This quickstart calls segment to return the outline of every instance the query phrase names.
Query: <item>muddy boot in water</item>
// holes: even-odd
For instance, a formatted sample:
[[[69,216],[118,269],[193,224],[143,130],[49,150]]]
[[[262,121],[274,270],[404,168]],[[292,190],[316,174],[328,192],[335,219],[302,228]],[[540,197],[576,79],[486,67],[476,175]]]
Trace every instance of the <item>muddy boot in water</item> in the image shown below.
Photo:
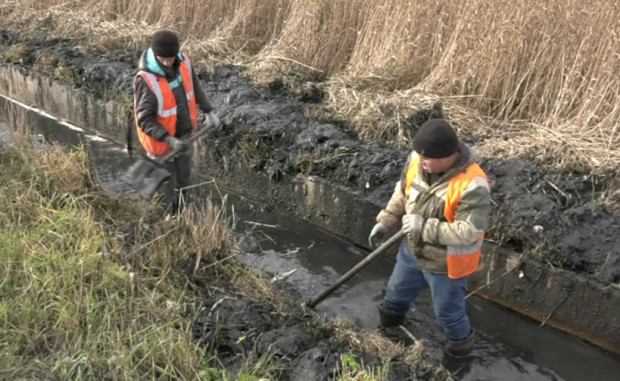
[[[472,330],[470,334],[465,339],[456,341],[449,341],[447,345],[445,350],[448,355],[455,358],[463,358],[469,356],[473,350],[474,330]]]
[[[405,315],[397,314],[390,310],[384,308],[381,304],[379,307],[380,321],[380,328],[390,328],[397,327],[400,325],[402,325],[405,319]]]

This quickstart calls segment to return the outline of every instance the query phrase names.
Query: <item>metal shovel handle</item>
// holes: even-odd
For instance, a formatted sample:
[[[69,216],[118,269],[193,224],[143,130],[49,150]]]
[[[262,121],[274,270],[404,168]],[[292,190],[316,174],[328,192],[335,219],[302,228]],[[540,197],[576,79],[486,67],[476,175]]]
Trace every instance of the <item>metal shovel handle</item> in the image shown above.
[[[208,132],[211,128],[204,127],[193,134],[186,140],[183,141],[188,145],[193,143]],[[175,148],[177,149],[172,150],[161,159],[162,163],[167,161],[173,158],[179,153],[183,150],[179,148]]]
[[[392,245],[404,237],[405,233],[399,231],[372,252],[340,278],[330,287],[315,298],[305,304],[307,307],[313,308],[349,279],[363,268],[376,257],[384,252]]]

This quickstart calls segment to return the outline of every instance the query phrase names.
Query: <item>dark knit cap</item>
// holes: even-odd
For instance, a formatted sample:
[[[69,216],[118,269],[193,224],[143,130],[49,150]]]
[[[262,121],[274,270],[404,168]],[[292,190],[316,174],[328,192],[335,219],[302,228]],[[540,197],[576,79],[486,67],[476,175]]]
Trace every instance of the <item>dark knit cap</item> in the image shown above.
[[[457,152],[458,148],[459,140],[453,128],[449,123],[442,119],[431,119],[422,125],[416,134],[413,140],[413,149],[420,155],[429,158],[445,158]]]
[[[169,30],[159,30],[153,34],[152,39],[151,46],[156,56],[163,57],[173,57],[177,56],[180,47],[179,42],[177,35],[173,32]]]

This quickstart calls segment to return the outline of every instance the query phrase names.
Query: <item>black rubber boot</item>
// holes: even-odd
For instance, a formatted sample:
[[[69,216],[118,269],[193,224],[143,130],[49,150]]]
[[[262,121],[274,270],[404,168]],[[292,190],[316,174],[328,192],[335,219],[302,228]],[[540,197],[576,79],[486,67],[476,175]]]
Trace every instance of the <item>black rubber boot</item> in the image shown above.
[[[387,309],[385,309],[381,306],[379,306],[380,322],[381,327],[386,328],[390,328],[397,327],[400,325],[402,325],[405,319],[405,315],[397,314]]]
[[[473,328],[471,332],[465,339],[457,341],[449,341],[446,347],[446,353],[452,357],[457,358],[462,358],[466,357],[471,354],[473,348],[474,332]]]

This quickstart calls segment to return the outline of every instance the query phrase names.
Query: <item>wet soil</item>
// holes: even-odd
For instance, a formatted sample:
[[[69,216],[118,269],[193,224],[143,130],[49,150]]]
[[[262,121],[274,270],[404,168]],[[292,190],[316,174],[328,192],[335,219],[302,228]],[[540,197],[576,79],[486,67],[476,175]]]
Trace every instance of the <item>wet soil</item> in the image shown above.
[[[376,376],[381,371],[384,379],[395,380],[452,380],[449,371],[441,365],[441,358],[422,352],[413,360],[404,361],[405,350],[399,350],[391,357],[358,349],[337,338],[337,330],[343,331],[319,313],[302,307],[291,297],[297,289],[289,284],[274,284],[274,294],[278,301],[278,305],[246,295],[236,283],[234,277],[224,276],[197,277],[192,275],[193,263],[189,263],[176,270],[188,269],[186,275],[193,288],[205,293],[200,312],[193,322],[192,334],[197,343],[208,348],[216,360],[203,376],[212,379],[221,379],[223,374],[218,372],[223,369],[229,375],[247,374],[259,377],[266,374],[279,380],[325,380],[338,379],[344,373],[355,369],[343,369],[343,358],[347,358]],[[122,180],[123,171],[132,160],[114,144],[73,129],[56,125],[56,133],[38,134],[39,129],[33,125],[32,134],[27,136],[42,149],[50,149],[46,142],[69,146],[90,141],[87,150],[94,172],[106,193],[113,197],[127,195],[129,190]],[[247,223],[238,229],[242,237],[241,248],[246,251],[256,247],[257,239],[252,240],[255,225]],[[0,148],[14,142],[9,128],[4,122],[4,114],[0,112]],[[129,225],[124,235],[129,248],[136,236]],[[261,213],[260,205],[244,203],[250,214]],[[198,205],[202,200],[211,199],[218,201],[216,196],[205,198],[203,194],[193,194],[194,203]],[[396,334],[392,339],[405,343],[404,334]],[[350,324],[347,329],[358,334],[360,329]],[[329,277],[323,283],[334,281]]]
[[[344,187],[380,205],[385,204],[401,171],[407,152],[406,148],[377,143],[362,143],[342,120],[316,119],[320,105],[320,94],[301,100],[292,99],[276,81],[266,88],[256,88],[244,76],[244,68],[236,66],[221,66],[210,70],[200,70],[203,87],[214,101],[225,126],[210,136],[216,144],[214,155],[223,156],[226,160],[243,163],[257,172],[268,173],[275,182],[284,174],[307,174],[317,176]],[[534,157],[513,158],[483,157],[480,162],[490,176],[493,186],[494,212],[488,238],[510,249],[533,256],[545,265],[564,268],[604,284],[620,282],[620,257],[619,253],[620,211],[607,208],[598,201],[603,192],[615,185],[616,173],[592,174],[549,168]],[[96,94],[102,99],[114,99],[131,105],[131,82],[140,52],[118,51],[95,55],[71,40],[48,40],[43,36],[24,36],[11,32],[0,32],[0,59],[32,74],[48,76]],[[405,123],[413,132],[429,117],[441,117],[443,113],[440,104],[411,116]],[[463,136],[464,141],[475,148],[485,137]]]
[[[343,186],[381,206],[386,203],[403,167],[408,151],[406,147],[397,147],[379,143],[364,143],[348,128],[345,121],[323,120],[308,117],[319,113],[321,94],[306,97],[303,101],[288,96],[276,78],[270,87],[256,88],[244,77],[243,66],[219,66],[210,71],[198,69],[203,87],[213,101],[224,124],[211,138],[217,140],[217,150],[226,160],[245,163],[255,170],[267,173],[276,181],[282,173],[314,175]],[[617,188],[617,174],[613,171],[597,174],[549,168],[534,157],[511,159],[480,157],[480,163],[489,175],[493,186],[492,194],[495,207],[488,239],[518,252],[525,252],[544,263],[583,274],[605,284],[620,282],[620,209],[607,207],[600,202],[603,192]],[[47,39],[43,36],[22,36],[16,32],[0,31],[0,60],[38,74],[47,75],[98,94],[102,99],[117,99],[131,105],[131,83],[141,51],[116,51],[90,56],[87,49],[69,40]],[[413,133],[428,118],[444,116],[440,103],[431,108],[410,116],[403,124]],[[474,149],[485,137],[463,136],[463,140]]]
[[[219,67],[209,74],[206,83],[226,124],[212,139],[218,139],[217,150],[231,161],[246,160],[255,170],[268,172],[276,181],[280,172],[292,174],[302,173],[325,178],[381,205],[385,205],[402,170],[408,153],[407,149],[376,143],[362,143],[343,123],[331,123],[311,120],[304,117],[314,105],[290,99],[267,89],[255,89],[242,76],[241,67]],[[532,158],[504,159],[481,157],[480,163],[489,175],[493,186],[492,196],[495,206],[488,238],[518,252],[529,251],[545,262],[580,273],[585,273],[604,283],[616,283],[620,281],[620,210],[607,210],[595,201],[616,177],[614,173],[596,176],[584,173],[552,172]],[[442,117],[441,105],[412,116],[410,128],[414,130],[431,117]],[[464,136],[464,141],[475,149],[477,142]]]
[[[280,173],[300,173],[318,176],[330,180],[381,204],[387,201],[402,169],[408,149],[378,143],[362,143],[347,126],[346,122],[310,119],[306,115],[315,114],[320,105],[310,102],[321,97],[307,97],[306,101],[296,100],[286,95],[276,79],[268,88],[256,88],[243,76],[243,68],[238,66],[220,66],[211,71],[200,70],[203,87],[214,102],[224,124],[223,128],[214,135],[222,155],[231,161],[243,161],[258,171],[265,171],[277,179]],[[577,272],[587,274],[604,283],[620,283],[620,209],[610,210],[599,203],[601,193],[616,185],[616,173],[594,174],[549,169],[532,157],[505,160],[500,158],[482,157],[480,162],[491,178],[495,209],[488,238],[517,251],[533,251],[542,261]],[[0,31],[0,60],[38,74],[47,75],[97,94],[103,99],[131,100],[131,84],[140,51],[115,51],[90,56],[87,49],[70,40],[48,39],[43,36],[22,36],[16,32]],[[439,103],[433,109],[423,110],[407,119],[403,124],[413,132],[427,119],[444,115]],[[485,137],[466,137],[462,139],[475,149],[477,142]]]
[[[615,379],[620,363],[615,359],[564,334],[548,329],[478,298],[469,299],[470,315],[477,332],[474,354],[465,361],[456,361],[442,354],[443,334],[434,317],[430,298],[427,293],[417,301],[414,313],[409,314],[405,327],[418,339],[424,339],[424,358],[412,368],[402,363],[399,355],[390,357],[389,379],[437,379],[446,372],[436,365],[442,363],[458,379],[470,380],[493,379],[500,375],[507,379],[572,380],[595,374],[599,379]],[[338,372],[334,367],[343,355],[352,354],[365,364],[381,366],[377,359],[333,340],[338,331],[314,314],[293,308],[287,313],[280,312],[274,307],[238,293],[231,293],[235,285],[220,285],[206,298],[205,307],[194,328],[195,339],[214,350],[226,368],[233,372],[250,367],[257,361],[264,361],[280,379],[323,379]],[[273,213],[266,207],[230,193],[224,194],[211,182],[192,189],[201,193],[191,195],[192,200],[224,200],[237,217],[237,230],[241,235],[237,261],[268,277],[275,288],[293,300],[308,300],[330,285],[364,255],[364,251],[306,223]],[[359,327],[374,330],[378,324],[376,309],[393,262],[385,258],[379,258],[316,308],[320,313],[349,320]],[[120,178],[132,160],[116,145],[89,134],[76,133],[76,128],[62,124],[45,124],[37,118],[30,123],[41,128],[45,138],[67,145],[88,141],[88,151],[101,184],[114,196],[128,191]],[[382,332],[393,340],[412,345],[411,338],[398,329]],[[233,308],[224,308],[231,302]]]
[[[335,330],[314,314],[301,312],[291,315],[281,315],[268,305],[224,293],[217,293],[210,296],[205,302],[206,307],[198,318],[193,328],[194,336],[198,342],[212,349],[224,368],[234,374],[248,369],[248,365],[261,359],[271,365],[279,380],[323,380],[336,379],[343,370],[341,363],[341,355],[351,355],[356,358],[356,362],[370,369],[381,369],[383,365],[380,359],[367,354],[357,353],[334,341]],[[390,362],[387,380],[429,380],[449,376],[446,371],[429,361],[422,360],[412,367],[405,364],[397,357]]]

